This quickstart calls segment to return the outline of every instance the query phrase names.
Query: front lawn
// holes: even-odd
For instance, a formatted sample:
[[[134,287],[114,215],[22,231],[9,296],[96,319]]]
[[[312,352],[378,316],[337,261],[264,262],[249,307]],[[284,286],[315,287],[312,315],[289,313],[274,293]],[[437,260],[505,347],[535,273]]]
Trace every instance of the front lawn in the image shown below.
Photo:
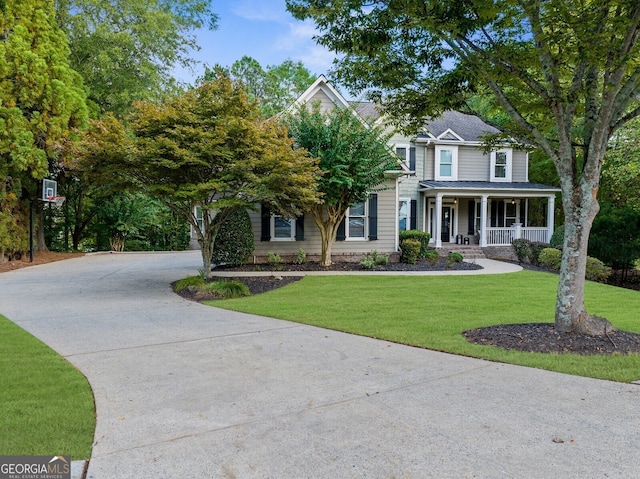
[[[587,356],[560,354],[525,353],[469,343],[460,333],[470,329],[499,324],[553,322],[558,275],[522,270],[517,273],[498,275],[448,276],[310,276],[285,287],[257,296],[207,303],[213,306],[287,320],[435,350],[583,376],[626,382],[640,380],[640,355]],[[640,333],[640,292],[589,282],[586,287],[586,305],[590,313],[608,318],[618,329]]]
[[[0,315],[0,399],[0,455],[70,455],[74,461],[90,458],[95,426],[95,411],[92,391],[85,377],[74,367],[43,343],[4,317]]]

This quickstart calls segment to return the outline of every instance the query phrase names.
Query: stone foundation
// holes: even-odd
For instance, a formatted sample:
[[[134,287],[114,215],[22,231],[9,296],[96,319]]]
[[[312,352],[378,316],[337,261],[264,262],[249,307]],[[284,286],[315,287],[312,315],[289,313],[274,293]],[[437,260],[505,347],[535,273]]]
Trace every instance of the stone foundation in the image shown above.
[[[519,261],[512,246],[489,246],[482,249],[486,257],[490,259],[500,260],[515,261]]]

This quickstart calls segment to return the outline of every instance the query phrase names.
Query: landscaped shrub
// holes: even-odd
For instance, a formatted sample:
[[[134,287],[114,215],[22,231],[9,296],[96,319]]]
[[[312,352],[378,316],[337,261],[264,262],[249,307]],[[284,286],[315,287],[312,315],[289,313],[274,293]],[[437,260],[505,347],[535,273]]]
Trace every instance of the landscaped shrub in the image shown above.
[[[463,257],[460,253],[454,252],[450,252],[447,257],[446,262],[448,268],[452,266],[453,264],[462,262],[463,261]]]
[[[191,276],[178,280],[174,285],[174,291],[179,292],[184,290],[190,287],[194,288],[198,288],[203,287],[206,283],[205,279],[201,276]]]
[[[421,242],[417,240],[411,239],[404,239],[401,244],[401,262],[408,264],[415,264],[420,253],[421,249]]]
[[[531,242],[529,245],[530,250],[529,259],[530,263],[537,266],[541,264],[539,258],[542,251],[547,248],[550,248],[550,244],[541,242]]]
[[[268,252],[268,259],[267,259],[269,266],[273,269],[278,270],[282,269],[282,260],[281,256],[273,252]]]
[[[421,244],[421,246],[418,257],[424,258],[428,250],[428,247],[431,235],[428,233],[417,230],[401,230],[399,236],[401,245],[404,240],[409,239],[419,241]]]
[[[430,264],[433,265],[437,264],[440,258],[440,254],[435,250],[431,249],[426,252],[425,257],[426,261]]]
[[[213,293],[218,297],[222,299],[227,299],[248,296],[251,294],[249,289],[245,284],[235,280],[228,281],[222,280],[208,283],[203,288],[203,289]]]
[[[540,253],[538,259],[538,263],[539,265],[555,271],[559,270],[560,268],[562,257],[562,252],[555,248],[544,248]]]
[[[588,256],[586,266],[586,272],[585,277],[589,280],[601,282],[606,282],[611,274],[611,268],[607,266],[599,259]]]
[[[378,253],[375,249],[361,258],[360,265],[367,269],[373,269],[377,266],[383,266],[388,264],[389,255]]]
[[[550,240],[550,245],[553,247],[562,247],[564,240],[564,235],[565,229],[564,225],[562,225],[555,229],[555,230]]]
[[[516,239],[512,241],[512,246],[514,249],[515,254],[517,258],[520,263],[524,263],[528,261],[531,254],[530,241],[526,239]]]
[[[233,266],[238,266],[244,264],[251,256],[254,250],[254,242],[251,221],[248,212],[244,209],[239,209],[231,214],[226,220],[220,224],[220,228],[216,236],[212,258],[212,263],[218,265],[223,264]],[[218,217],[214,217],[213,222],[215,223]]]
[[[305,250],[301,248],[298,251],[296,261],[296,263],[300,265],[305,264],[307,263],[307,259]]]

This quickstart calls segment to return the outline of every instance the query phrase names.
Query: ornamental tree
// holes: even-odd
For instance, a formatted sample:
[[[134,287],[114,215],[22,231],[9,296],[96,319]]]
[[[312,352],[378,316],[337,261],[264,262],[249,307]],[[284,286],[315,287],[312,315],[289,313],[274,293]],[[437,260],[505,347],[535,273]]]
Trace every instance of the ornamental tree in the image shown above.
[[[143,189],[186,218],[196,234],[201,247],[204,270],[208,278],[211,273],[211,258],[217,233],[222,223],[238,209],[255,209],[260,202],[284,216],[293,217],[300,215],[305,208],[317,202],[316,183],[317,168],[315,159],[309,157],[304,149],[295,149],[285,127],[275,120],[262,120],[256,103],[249,101],[243,85],[219,74],[215,79],[159,105],[148,102],[135,103],[130,120],[130,138],[113,118],[107,128],[120,146],[102,157],[112,162],[111,171],[120,170],[119,182]],[[100,157],[100,149],[105,144],[90,138],[86,140],[88,158]],[[200,226],[196,206],[203,212]]]
[[[331,265],[331,247],[336,238],[338,227],[344,218],[349,206],[365,201],[369,194],[382,184],[386,180],[385,172],[399,169],[397,157],[388,148],[389,135],[385,135],[380,128],[366,125],[352,110],[337,108],[326,114],[322,113],[318,105],[314,105],[311,109],[303,105],[293,114],[288,115],[285,120],[289,128],[289,133],[295,140],[297,146],[306,149],[312,157],[318,157],[321,174],[318,183],[318,189],[323,201],[310,207],[309,211],[321,234],[321,265],[326,266]]]
[[[636,0],[468,0],[378,0],[287,0],[288,9],[299,19],[313,18],[321,32],[318,42],[344,55],[336,65],[338,79],[355,90],[374,88],[373,96],[384,100],[386,111],[403,124],[421,125],[426,117],[437,116],[446,109],[463,109],[488,119],[467,100],[474,94],[486,95],[495,107],[508,115],[501,127],[507,137],[539,148],[553,161],[559,177],[564,211],[565,237],[555,313],[556,330],[602,335],[613,328],[606,320],[591,316],[583,305],[587,248],[592,223],[599,209],[597,198],[602,164],[609,140],[620,127],[640,114],[640,45],[640,3]]]

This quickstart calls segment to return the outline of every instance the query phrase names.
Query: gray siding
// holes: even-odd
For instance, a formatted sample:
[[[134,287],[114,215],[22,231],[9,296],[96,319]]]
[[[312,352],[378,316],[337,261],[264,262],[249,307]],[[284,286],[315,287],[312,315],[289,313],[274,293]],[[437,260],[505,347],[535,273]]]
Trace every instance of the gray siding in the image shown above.
[[[490,165],[490,157],[478,148],[466,146],[460,146],[458,149],[458,181],[489,181]]]
[[[423,180],[435,180],[435,150],[433,146],[423,148],[425,161],[424,174]]]
[[[396,251],[397,218],[396,203],[396,179],[385,182],[383,191],[375,191],[378,195],[378,239],[372,241],[366,240],[334,241],[332,248],[332,255],[349,255],[360,256],[373,250],[385,253],[391,253]],[[319,255],[321,251],[321,240],[319,231],[310,214],[305,214],[304,233],[305,239],[301,241],[261,241],[261,223],[260,212],[250,212],[254,234],[255,256],[264,257],[270,252],[282,255],[296,255],[299,249],[303,249],[308,255]]]
[[[527,156],[526,152],[519,150],[513,150],[512,163],[512,182],[527,182]]]
[[[333,110],[335,106],[332,100],[322,90],[318,90],[311,99],[308,103],[309,105],[313,105],[317,102],[321,103],[320,104],[320,108],[321,112],[325,113],[329,112]]]

